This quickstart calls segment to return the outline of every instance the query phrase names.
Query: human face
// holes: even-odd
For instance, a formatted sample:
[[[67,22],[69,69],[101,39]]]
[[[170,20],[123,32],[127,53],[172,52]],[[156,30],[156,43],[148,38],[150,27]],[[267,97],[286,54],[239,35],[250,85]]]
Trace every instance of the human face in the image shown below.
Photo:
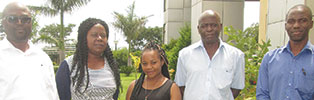
[[[163,59],[162,61],[159,54],[157,50],[145,50],[142,54],[142,58],[141,63],[143,71],[147,76],[147,78],[154,78],[160,76],[158,75],[162,75],[161,71],[162,67],[162,66],[164,63]]]
[[[307,10],[298,8],[294,8],[296,9],[292,9],[288,14],[286,20],[285,27],[291,41],[294,42],[308,41],[308,37],[309,31],[313,26],[313,21],[307,16],[311,16]]]
[[[206,15],[202,17],[201,18],[199,21],[198,30],[202,40],[204,43],[205,44],[212,44],[218,42],[219,42],[219,34],[221,30],[221,24],[219,20],[220,19],[216,17],[218,16],[210,15]]]
[[[4,20],[3,18],[2,23],[4,26],[4,30],[7,35],[7,39],[12,42],[20,43],[21,42],[27,42],[29,38],[31,31],[32,27],[31,16],[29,10],[26,8],[17,6],[17,8],[13,9],[8,9],[10,10],[6,11],[4,15]]]
[[[87,45],[89,50],[89,54],[91,54],[97,56],[101,56],[102,54],[105,50],[107,45],[107,41],[108,37],[107,36],[106,29],[100,24],[96,24],[88,31],[87,36]]]

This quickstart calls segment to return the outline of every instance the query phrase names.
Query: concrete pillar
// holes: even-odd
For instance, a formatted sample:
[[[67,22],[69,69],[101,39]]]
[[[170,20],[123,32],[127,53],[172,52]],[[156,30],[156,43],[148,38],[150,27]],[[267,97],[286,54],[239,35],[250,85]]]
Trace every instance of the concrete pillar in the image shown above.
[[[259,36],[258,42],[261,43],[262,43],[262,41],[266,42],[266,34],[267,28],[266,30],[267,24],[267,20],[268,4],[268,0],[263,0],[261,1],[260,2],[260,14],[259,27],[259,31],[258,38]]]
[[[306,0],[305,3],[305,5],[309,6],[312,11],[312,12],[313,16],[312,14],[313,18],[314,21],[314,0]],[[314,44],[314,27],[310,30],[310,33],[309,37],[312,44]]]
[[[169,43],[171,39],[176,39],[180,36],[179,32],[180,28],[184,26],[186,22],[187,23],[190,23],[191,15],[191,0],[165,0],[165,4],[164,19],[164,32],[165,30],[164,37],[164,42],[165,44]]]
[[[298,4],[304,4],[310,7],[313,13],[314,9],[314,1],[312,0],[265,0],[267,1],[261,0],[261,8],[266,7],[267,7],[267,11],[266,15],[265,14],[261,14],[260,21],[260,22],[263,23],[264,20],[266,23],[266,28],[265,28],[266,32],[266,35],[261,35],[263,31],[261,30],[260,31],[259,40],[264,40],[265,42],[265,38],[270,40],[272,46],[268,49],[274,49],[283,46],[287,44],[289,40],[289,37],[285,29],[285,21],[286,15],[289,9],[294,6]],[[312,44],[314,44],[314,30],[313,27],[310,31],[310,35],[309,38]],[[263,29],[262,27],[265,27],[264,25],[262,23],[260,29]],[[266,16],[267,18],[263,20],[263,16]],[[268,4],[265,6],[264,2]],[[261,13],[263,11],[263,9],[261,9]]]

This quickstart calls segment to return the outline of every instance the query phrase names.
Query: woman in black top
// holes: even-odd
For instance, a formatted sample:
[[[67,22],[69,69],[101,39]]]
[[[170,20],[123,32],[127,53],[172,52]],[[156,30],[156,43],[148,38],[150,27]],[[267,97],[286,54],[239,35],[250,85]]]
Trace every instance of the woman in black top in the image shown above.
[[[168,70],[168,61],[166,57],[165,53],[163,49],[161,49],[159,45],[154,43],[155,42],[151,42],[147,44],[142,52],[141,56],[141,63],[139,67],[140,71],[142,68],[142,72],[141,75],[139,79],[132,82],[129,87],[126,96],[126,100],[181,100],[181,94],[179,88],[170,78]]]

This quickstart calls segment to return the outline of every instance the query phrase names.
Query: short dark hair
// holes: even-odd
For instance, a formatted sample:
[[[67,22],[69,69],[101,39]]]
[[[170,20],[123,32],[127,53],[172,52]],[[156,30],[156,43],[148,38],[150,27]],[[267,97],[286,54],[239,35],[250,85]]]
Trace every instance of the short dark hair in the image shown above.
[[[296,5],[289,9],[289,10],[286,15],[286,20],[287,20],[289,13],[290,15],[291,10],[298,8],[302,8],[309,12],[308,18],[309,17],[312,21],[313,17],[312,12],[310,8],[307,6],[303,4],[299,4],[297,5]]]

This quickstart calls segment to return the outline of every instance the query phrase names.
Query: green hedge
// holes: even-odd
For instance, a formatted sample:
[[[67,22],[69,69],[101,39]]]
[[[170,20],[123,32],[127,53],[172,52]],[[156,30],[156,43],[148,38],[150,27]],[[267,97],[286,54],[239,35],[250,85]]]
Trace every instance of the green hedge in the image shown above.
[[[245,53],[245,87],[237,98],[237,100],[242,100],[250,98],[251,99],[255,99],[256,91],[256,84],[258,75],[258,71],[262,60],[264,55],[268,51],[268,47],[271,46],[270,41],[259,43],[258,42],[258,38],[259,26],[258,24],[254,24],[250,27],[249,27],[243,31],[241,30],[235,30],[232,26],[226,27],[224,28],[224,32],[228,37],[227,43],[236,47]]]
[[[191,43],[191,26],[190,24],[186,24],[185,26],[180,29],[179,34],[180,32],[180,36],[179,38],[175,40],[171,40],[169,44],[161,46],[163,47],[161,48],[164,48],[166,52],[169,62],[169,68],[167,69],[172,70],[174,71],[172,72],[170,71],[171,78],[174,79],[174,78],[176,71],[175,72],[177,63],[178,55],[179,51],[185,47],[190,45]]]

